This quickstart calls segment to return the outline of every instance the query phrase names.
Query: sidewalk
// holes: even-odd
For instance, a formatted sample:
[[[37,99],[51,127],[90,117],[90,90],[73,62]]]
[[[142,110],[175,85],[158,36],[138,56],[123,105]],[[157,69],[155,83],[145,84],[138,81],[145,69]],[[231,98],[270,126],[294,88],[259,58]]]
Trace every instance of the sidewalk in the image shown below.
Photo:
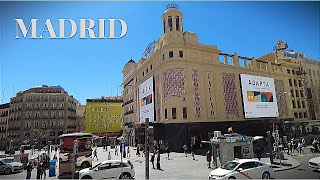
[[[274,158],[272,166],[273,167],[275,172],[289,170],[297,167],[300,166],[300,162],[295,159],[289,155],[285,155],[284,158],[284,160],[281,160],[281,164],[279,159],[275,159]],[[272,164],[270,162],[270,158],[261,158],[261,161],[268,164]]]

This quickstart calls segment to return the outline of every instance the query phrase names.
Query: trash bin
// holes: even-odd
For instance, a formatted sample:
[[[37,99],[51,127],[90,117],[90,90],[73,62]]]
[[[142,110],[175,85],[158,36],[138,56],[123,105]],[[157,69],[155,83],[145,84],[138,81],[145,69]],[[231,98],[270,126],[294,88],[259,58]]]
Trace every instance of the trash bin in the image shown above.
[[[56,160],[50,160],[49,163],[49,177],[56,176]]]

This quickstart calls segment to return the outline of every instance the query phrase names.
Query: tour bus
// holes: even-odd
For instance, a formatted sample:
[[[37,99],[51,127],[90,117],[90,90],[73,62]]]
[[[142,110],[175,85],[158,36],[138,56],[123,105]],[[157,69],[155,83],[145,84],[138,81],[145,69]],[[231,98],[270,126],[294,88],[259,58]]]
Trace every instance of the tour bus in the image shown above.
[[[60,144],[59,149],[60,147],[59,156],[59,178],[65,178],[73,175],[74,172],[79,171],[84,168],[87,168],[92,166],[92,147],[93,135],[90,133],[72,133],[68,134],[64,134],[60,136]],[[78,145],[73,145],[76,144]]]

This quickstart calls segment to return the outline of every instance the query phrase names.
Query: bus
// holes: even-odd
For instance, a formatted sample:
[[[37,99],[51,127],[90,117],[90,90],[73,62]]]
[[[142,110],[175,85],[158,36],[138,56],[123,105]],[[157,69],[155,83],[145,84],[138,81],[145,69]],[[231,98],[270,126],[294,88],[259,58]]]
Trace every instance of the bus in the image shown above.
[[[72,178],[74,172],[79,171],[84,168],[92,167],[92,149],[93,135],[90,133],[71,133],[69,134],[64,134],[60,136],[59,155],[59,178],[66,178],[71,176]],[[78,145],[73,145],[76,144]]]

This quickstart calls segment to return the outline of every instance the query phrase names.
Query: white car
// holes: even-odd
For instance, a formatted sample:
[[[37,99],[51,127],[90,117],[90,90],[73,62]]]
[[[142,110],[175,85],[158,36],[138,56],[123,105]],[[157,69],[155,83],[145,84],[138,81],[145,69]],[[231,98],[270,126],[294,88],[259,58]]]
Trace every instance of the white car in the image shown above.
[[[76,161],[76,166],[83,168],[87,168],[92,166],[92,159],[91,157],[81,156],[77,158]]]
[[[19,162],[14,162],[14,159],[12,158],[2,158],[4,159],[0,159],[0,172],[2,172],[6,174],[10,174],[16,172],[22,172],[23,170],[23,164]]]
[[[211,171],[208,178],[211,179],[269,179],[274,176],[273,175],[274,172],[272,167],[268,164],[263,163],[257,160],[251,159],[237,159],[239,160],[235,160],[228,162],[221,167]]]
[[[309,160],[309,167],[312,169],[316,170],[320,170],[320,157],[316,157]]]
[[[103,179],[116,178],[120,178],[125,179],[134,178],[135,174],[135,172],[133,168],[133,164],[128,160],[124,160],[123,159],[122,164],[120,160],[109,160],[102,162],[91,168],[87,168],[79,171],[79,178],[82,179]]]

